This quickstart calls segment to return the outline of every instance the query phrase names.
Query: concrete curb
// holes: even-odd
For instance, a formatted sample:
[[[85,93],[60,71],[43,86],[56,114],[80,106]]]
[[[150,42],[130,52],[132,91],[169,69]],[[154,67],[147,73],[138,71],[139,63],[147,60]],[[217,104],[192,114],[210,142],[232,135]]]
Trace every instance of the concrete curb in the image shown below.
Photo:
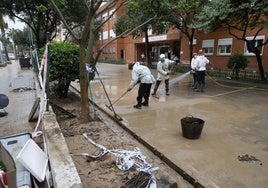
[[[71,157],[65,140],[56,119],[56,115],[55,115],[50,108],[50,111],[45,113],[43,118],[44,132],[45,139],[48,151],[50,165],[51,169],[51,173],[53,178],[53,187],[58,188],[62,188],[62,187],[66,188],[70,187],[75,188],[83,188],[82,183],[76,168]]]
[[[43,132],[45,139],[45,144],[47,147],[50,167],[53,185],[54,188],[82,188],[83,186],[80,178],[76,168],[70,154],[67,144],[56,119],[56,115],[50,107],[48,112],[45,112],[43,119]],[[35,81],[36,93],[37,97],[40,97],[42,92],[39,86],[38,78],[36,74],[34,74]]]

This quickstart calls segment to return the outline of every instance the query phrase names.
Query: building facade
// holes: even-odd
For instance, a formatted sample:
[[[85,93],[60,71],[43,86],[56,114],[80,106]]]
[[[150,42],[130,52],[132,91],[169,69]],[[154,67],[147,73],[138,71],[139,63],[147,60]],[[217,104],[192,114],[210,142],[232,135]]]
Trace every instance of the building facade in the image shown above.
[[[245,70],[258,72],[258,64],[255,55],[248,50],[245,42],[237,39],[229,34],[227,28],[220,28],[218,30],[208,34],[198,31],[196,31],[193,49],[194,53],[200,49],[203,49],[207,57],[211,62],[214,69],[226,70],[227,68],[228,59],[233,55],[237,53],[241,53],[245,55],[250,62]],[[158,57],[162,53],[166,54],[166,57],[172,59],[176,56],[180,58],[181,63],[185,64],[189,64],[191,57],[189,45],[189,42],[185,35],[180,33],[177,28],[170,28],[166,34],[158,35],[154,35],[152,30],[148,30],[150,55],[153,61],[158,61]],[[142,35],[133,39],[132,35],[125,38],[120,38],[114,41],[103,49],[100,59],[108,59],[123,60],[127,63],[134,61],[142,61],[142,54],[145,54],[145,37]],[[113,27],[116,20],[121,14],[125,14],[123,8],[120,8],[105,24],[101,31],[99,41],[95,49],[96,51],[104,44],[116,36],[113,31]],[[268,45],[266,45],[261,47],[262,64],[265,72],[268,72]],[[256,44],[263,43],[267,40],[268,34],[268,28],[264,29],[258,34]],[[101,19],[104,20],[108,18],[117,8],[115,4],[115,7],[103,12]],[[252,40],[257,30],[252,31],[247,33],[246,39]]]
[[[194,51],[196,52],[200,49],[204,50],[207,57],[211,62],[214,69],[219,69],[223,70],[227,69],[228,58],[233,55],[237,53],[244,54],[249,61],[249,63],[246,69],[248,71],[258,71],[258,66],[255,54],[251,53],[248,49],[245,41],[239,40],[229,34],[227,28],[221,28],[216,31],[206,34],[202,32],[196,32],[194,44]],[[259,48],[261,52],[262,62],[265,72],[268,72],[268,46],[264,45]],[[257,35],[255,45],[266,42],[268,35],[268,28],[263,30]],[[181,58],[184,59],[189,59],[189,48],[184,48],[189,43],[185,37],[182,37],[182,49],[187,51],[186,53],[182,53]],[[251,41],[255,35],[257,31],[253,30],[247,32],[246,39]],[[237,36],[242,36],[242,34],[236,31],[232,31]]]

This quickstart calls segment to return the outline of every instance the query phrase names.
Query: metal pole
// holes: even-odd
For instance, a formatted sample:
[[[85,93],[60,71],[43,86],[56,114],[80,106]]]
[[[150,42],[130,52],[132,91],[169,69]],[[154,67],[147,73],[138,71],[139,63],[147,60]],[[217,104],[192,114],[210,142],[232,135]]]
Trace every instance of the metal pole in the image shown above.
[[[45,85],[46,89],[46,94],[47,98],[46,111],[49,111],[49,96],[50,98],[49,93],[50,95],[49,90],[49,80],[50,82],[49,77],[49,70],[50,54],[50,43],[49,45],[50,41],[50,33],[47,33],[47,41],[48,45],[47,60],[47,70],[46,83],[46,87]]]
[[[5,63],[3,62],[2,49],[2,41],[0,41],[0,53],[1,59],[1,63]]]

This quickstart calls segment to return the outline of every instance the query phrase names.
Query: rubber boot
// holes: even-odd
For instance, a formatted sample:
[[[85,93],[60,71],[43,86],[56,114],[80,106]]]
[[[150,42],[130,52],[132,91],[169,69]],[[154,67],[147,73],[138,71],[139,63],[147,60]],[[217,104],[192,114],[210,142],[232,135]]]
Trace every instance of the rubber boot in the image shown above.
[[[142,105],[139,103],[133,106],[133,107],[137,109],[142,109]]]
[[[171,95],[169,94],[169,90],[166,90],[166,96],[167,96]]]
[[[193,89],[197,89],[198,85],[198,83],[196,81],[193,86]]]
[[[196,92],[200,92],[200,84],[197,84],[197,86],[195,90]]]
[[[204,92],[204,84],[201,84],[200,87],[200,91],[203,92]]]
[[[140,104],[143,106],[149,106],[148,100],[146,100]]]
[[[152,94],[154,97],[156,95],[156,91],[158,90],[154,89],[154,92]]]

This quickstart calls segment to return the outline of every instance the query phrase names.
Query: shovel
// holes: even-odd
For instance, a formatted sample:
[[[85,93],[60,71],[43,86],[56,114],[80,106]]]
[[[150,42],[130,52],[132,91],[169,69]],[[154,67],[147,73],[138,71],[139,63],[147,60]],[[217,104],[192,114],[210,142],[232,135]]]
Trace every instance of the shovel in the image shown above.
[[[109,110],[113,111],[113,109],[111,107],[123,97],[128,91],[127,89],[120,97],[108,106],[107,104],[106,106]]]

